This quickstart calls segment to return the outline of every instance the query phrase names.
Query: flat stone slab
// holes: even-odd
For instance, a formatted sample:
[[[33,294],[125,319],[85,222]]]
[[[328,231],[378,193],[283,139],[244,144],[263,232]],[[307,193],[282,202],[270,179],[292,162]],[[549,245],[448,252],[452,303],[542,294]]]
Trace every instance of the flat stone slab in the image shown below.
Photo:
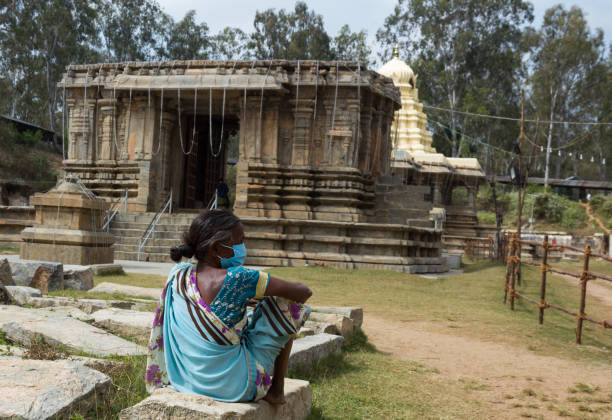
[[[64,360],[49,361],[41,360],[29,360],[7,357],[0,357],[0,419],[25,419],[40,420],[60,418],[70,418],[73,413],[80,413],[84,415],[97,401],[102,401],[105,393],[111,382],[109,377],[80,363]]]
[[[302,420],[307,418],[311,410],[312,398],[312,389],[307,381],[291,379],[285,379],[285,392],[286,404],[280,405],[272,405],[264,401],[249,403],[227,403],[216,401],[208,397],[192,394],[180,393],[170,388],[162,388],[157,390],[148,398],[136,405],[125,409],[120,413],[119,420],[212,420],[246,419],[251,420]]]
[[[339,314],[351,319],[353,322],[355,327],[361,327],[363,320],[363,309],[360,307],[342,307],[320,306],[313,306],[312,310],[316,312],[326,313]]]
[[[114,333],[120,334],[124,336],[132,337],[140,341],[148,341],[154,318],[154,313],[131,310],[127,310],[115,308],[110,308],[97,311],[92,314],[94,321],[94,325]]]
[[[64,270],[64,288],[79,290],[90,290],[94,285],[93,272],[90,267],[86,266],[70,266],[71,268],[65,265]]]
[[[40,310],[44,310],[69,316],[80,321],[88,323],[93,322],[94,318],[89,314],[75,307],[69,306],[57,306],[53,307],[47,307]]]
[[[88,314],[111,307],[115,307],[123,309],[130,309],[134,306],[133,302],[96,299],[79,299],[77,300],[65,297],[44,297],[40,298],[32,297],[27,299],[26,303],[35,308],[42,308],[68,306],[77,308]]]
[[[69,351],[84,352],[97,356],[124,355],[146,355],[146,349],[141,346],[108,333],[101,329],[75,319],[64,314],[43,310],[31,309],[10,305],[8,306],[0,306],[0,328],[9,340],[27,347],[34,338],[40,335],[47,343],[58,346],[65,346]]]
[[[344,338],[341,336],[323,333],[296,339],[293,344],[289,361],[289,367],[292,368],[299,366],[312,366],[316,361],[324,359],[333,354],[340,354],[341,348]]]
[[[90,290],[90,292],[98,292],[111,294],[115,293],[119,293],[131,296],[138,297],[146,297],[157,300],[160,298],[161,292],[162,289],[152,288],[146,288],[127,285],[118,284],[109,282],[104,282],[97,285],[97,286]]]
[[[7,345],[0,345],[0,356],[6,356],[21,357],[24,355],[25,351],[22,347],[11,346]]]
[[[94,275],[121,275],[125,274],[122,266],[118,264],[114,264],[108,263],[110,264],[95,264],[90,266],[91,269]]]

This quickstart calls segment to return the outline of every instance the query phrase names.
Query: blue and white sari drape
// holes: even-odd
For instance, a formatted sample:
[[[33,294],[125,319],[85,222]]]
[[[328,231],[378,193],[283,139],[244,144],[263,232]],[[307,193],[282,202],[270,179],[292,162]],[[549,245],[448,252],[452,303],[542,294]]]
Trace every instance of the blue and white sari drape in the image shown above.
[[[272,382],[274,361],[289,339],[296,334],[310,313],[310,307],[277,297],[263,297],[265,287],[257,287],[257,298],[262,299],[253,311],[247,311],[242,319],[233,326],[226,325],[210,308],[200,296],[195,275],[195,267],[188,263],[180,263],[173,268],[163,289],[156,312],[148,348],[146,376],[147,389],[150,393],[156,388],[170,385],[181,392],[205,395],[220,401],[232,402],[257,400],[265,396]],[[268,274],[260,272],[262,278]]]

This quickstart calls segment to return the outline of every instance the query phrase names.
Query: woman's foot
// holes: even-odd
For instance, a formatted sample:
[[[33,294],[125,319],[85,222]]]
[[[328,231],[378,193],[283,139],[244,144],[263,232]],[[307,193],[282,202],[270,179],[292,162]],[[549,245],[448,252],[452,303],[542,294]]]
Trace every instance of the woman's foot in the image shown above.
[[[274,405],[278,405],[285,404],[286,400],[284,396],[284,390],[278,391],[280,390],[276,390],[271,387],[267,394],[266,395],[263,399],[267,401],[269,403]]]

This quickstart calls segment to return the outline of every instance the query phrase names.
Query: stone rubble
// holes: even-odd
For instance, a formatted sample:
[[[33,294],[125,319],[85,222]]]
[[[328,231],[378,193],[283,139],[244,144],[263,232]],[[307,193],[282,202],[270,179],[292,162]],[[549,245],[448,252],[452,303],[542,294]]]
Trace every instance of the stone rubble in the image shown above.
[[[307,320],[304,325],[304,326],[300,331],[304,329],[311,329],[316,334],[326,333],[329,334],[337,334],[337,329],[335,325],[331,323],[313,321]]]
[[[90,267],[84,266],[71,266],[74,268],[69,268],[65,267],[64,276],[64,287],[66,288],[78,290],[89,290],[94,287],[94,283],[93,272]]]
[[[217,420],[235,419],[262,420],[302,420],[307,418],[311,410],[312,398],[312,389],[307,381],[292,379],[285,379],[285,392],[286,404],[278,405],[272,405],[262,400],[258,402],[248,403],[227,403],[216,401],[208,397],[192,394],[180,393],[169,388],[162,388],[157,390],[148,398],[136,405],[125,409],[120,413],[119,420],[180,420],[196,419]]]
[[[48,280],[52,277],[52,272],[50,268],[41,264],[36,270],[33,275],[29,286],[41,290],[44,294],[48,293],[50,285],[50,281]]]
[[[14,286],[16,282],[14,282],[10,265],[7,259],[6,258],[1,260],[0,261],[0,284],[3,284],[5,286]]]
[[[70,306],[55,306],[53,307],[42,308],[41,310],[44,310],[69,316],[80,321],[90,323],[94,321],[94,317],[90,314],[83,311],[78,308]]]
[[[312,306],[312,310],[315,312],[337,314],[342,315],[349,318],[353,321],[355,327],[361,327],[363,320],[363,309],[360,307],[342,307],[320,306]]]
[[[38,289],[26,286],[6,286],[6,289],[11,296],[14,302],[19,305],[23,305],[28,303],[28,299],[34,297],[42,297],[42,292]]]
[[[102,373],[87,367],[83,364],[67,360],[48,361],[44,360],[29,360],[12,357],[0,357],[0,419],[14,419],[41,420],[61,418],[71,418],[73,414],[78,413],[83,415],[98,401],[103,401],[103,396],[111,382],[109,377]]]
[[[110,334],[105,331],[83,322],[77,320],[64,314],[49,311],[11,306],[0,306],[0,328],[9,340],[27,347],[35,337],[41,336],[45,342],[53,345],[65,347],[68,351],[83,352],[98,356],[118,355],[122,356],[146,354],[146,349],[136,344]]]
[[[354,329],[354,325],[353,320],[345,316],[337,314],[329,314],[316,312],[312,311],[310,315],[309,320],[323,323],[328,324],[332,324],[336,329],[335,335],[336,333],[345,337],[353,333]]]
[[[62,290],[64,287],[63,280],[64,276],[63,271],[63,264],[50,262],[25,260],[11,261],[10,264],[15,285],[26,286],[30,286],[36,270],[41,266],[47,267],[52,271],[46,282],[49,291],[58,290]]]

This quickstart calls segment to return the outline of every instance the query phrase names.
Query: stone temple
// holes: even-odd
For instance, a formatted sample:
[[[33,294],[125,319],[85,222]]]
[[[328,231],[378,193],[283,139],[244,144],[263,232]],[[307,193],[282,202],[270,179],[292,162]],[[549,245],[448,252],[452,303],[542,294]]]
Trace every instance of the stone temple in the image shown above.
[[[442,226],[434,226],[429,214],[435,204],[442,203],[445,185],[444,173],[461,170],[465,162],[453,161],[434,152],[414,84],[407,98],[403,74],[394,86],[395,72],[370,71],[357,62],[268,60],[264,61],[189,61],[124,63],[70,66],[58,86],[66,92],[68,151],[63,174],[78,178],[95,195],[115,204],[127,196],[126,211],[117,214],[109,228],[116,237],[114,248],[116,259],[168,260],[168,248],[176,244],[191,218],[213,200],[217,180],[226,174],[229,137],[237,135],[239,147],[234,212],[243,219],[249,252],[248,265],[316,265],[349,268],[388,269],[405,272],[438,272],[448,270],[441,254]],[[170,201],[172,213],[161,216],[150,239],[143,244],[143,234],[157,214]],[[405,112],[410,100],[415,104]]]

